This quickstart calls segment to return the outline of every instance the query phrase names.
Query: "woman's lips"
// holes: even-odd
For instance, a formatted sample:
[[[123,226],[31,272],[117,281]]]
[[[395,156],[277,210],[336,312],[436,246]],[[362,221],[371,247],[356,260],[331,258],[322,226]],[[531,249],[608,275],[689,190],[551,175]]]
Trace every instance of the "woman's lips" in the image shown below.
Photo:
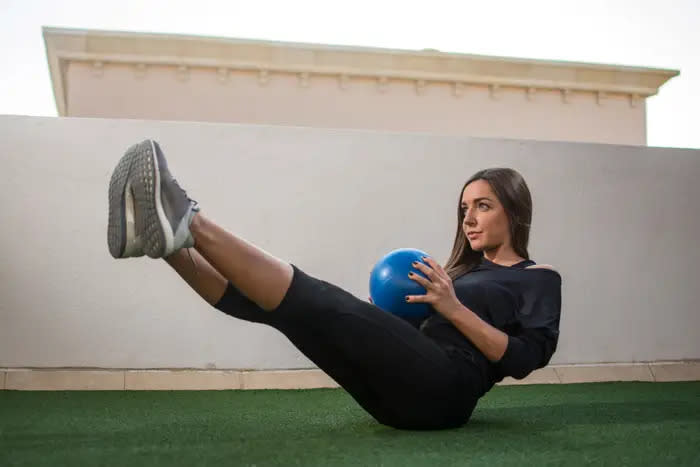
[[[473,239],[479,236],[482,233],[478,232],[480,233],[472,233],[468,234],[468,238],[471,239]]]

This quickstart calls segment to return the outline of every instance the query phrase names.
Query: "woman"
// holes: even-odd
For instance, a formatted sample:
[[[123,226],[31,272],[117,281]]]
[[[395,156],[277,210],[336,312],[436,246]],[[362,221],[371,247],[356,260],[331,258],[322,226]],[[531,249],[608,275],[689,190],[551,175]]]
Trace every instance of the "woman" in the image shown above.
[[[406,297],[409,303],[429,303],[436,312],[418,327],[381,310],[330,283],[311,276],[224,230],[202,214],[197,202],[188,197],[169,172],[164,155],[156,141],[147,140],[128,149],[113,172],[109,188],[108,246],[114,258],[139,257],[163,258],[204,299],[218,310],[241,319],[270,325],[286,335],[296,347],[344,388],[366,411],[382,424],[402,429],[436,429],[457,427],[467,423],[479,398],[506,376],[521,378],[548,363],[557,346],[561,295],[561,276],[549,266],[537,266],[528,257],[527,247],[532,209],[530,193],[522,177],[512,169],[489,169],[478,172],[464,186],[459,199],[457,232],[452,253],[444,269],[431,257],[413,265],[429,278],[410,273],[411,278],[425,287],[428,293]]]

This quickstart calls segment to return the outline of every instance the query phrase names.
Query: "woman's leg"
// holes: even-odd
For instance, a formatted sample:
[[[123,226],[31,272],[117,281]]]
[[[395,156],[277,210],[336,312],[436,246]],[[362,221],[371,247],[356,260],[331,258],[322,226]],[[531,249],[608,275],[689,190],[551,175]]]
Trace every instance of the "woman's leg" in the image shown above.
[[[316,279],[294,267],[293,282],[279,307],[272,312],[265,312],[246,297],[231,282],[216,308],[235,317],[272,326],[287,336],[296,347],[344,388],[358,403],[381,423],[398,428],[431,429],[461,426],[469,418],[478,398],[476,384],[478,375],[452,360],[445,349],[401,319],[380,310],[332,284]]]
[[[214,307],[234,317],[254,322],[260,322],[266,315],[264,310],[245,296],[222,275],[204,258],[195,250],[180,249],[164,259],[204,300]],[[360,400],[368,400],[372,397],[365,385],[353,383],[357,378],[352,378],[350,373],[352,369],[340,354],[332,349],[321,349],[320,339],[311,339],[305,338],[291,329],[287,336],[307,356],[314,356],[313,362],[321,367],[338,366],[338,371],[334,372],[336,377],[351,387],[353,393],[358,395]],[[347,375],[338,373],[347,371]]]
[[[200,212],[194,216],[190,225],[190,230],[195,242],[194,247],[210,264],[249,298],[264,310],[269,311],[278,307],[291,284],[293,272],[291,265],[273,256],[244,240],[233,235],[205,217]]]
[[[165,259],[204,299],[218,309],[237,318],[270,325],[282,332],[304,354],[349,392],[361,406],[383,424],[404,428],[437,428],[460,425],[466,421],[475,402],[444,349],[403,320],[386,313],[331,284],[314,278],[229,233],[198,213],[192,223],[196,251],[181,250]]]
[[[196,250],[182,248],[164,259],[202,298],[214,307],[234,317],[254,322],[262,322],[271,315],[246,297],[222,275]],[[328,346],[319,336],[317,331],[304,326],[298,327],[290,326],[282,331],[297,348],[321,368],[329,369],[338,383],[352,395],[363,408],[380,420],[389,420],[391,416],[381,404],[376,403],[380,398],[363,379],[353,364],[345,359],[342,352],[337,351],[334,346]],[[307,332],[313,332],[314,336],[310,338]]]
[[[208,262],[194,249],[183,248],[164,258],[164,259],[191,287],[197,293],[212,306],[221,300],[227,288],[228,280]]]

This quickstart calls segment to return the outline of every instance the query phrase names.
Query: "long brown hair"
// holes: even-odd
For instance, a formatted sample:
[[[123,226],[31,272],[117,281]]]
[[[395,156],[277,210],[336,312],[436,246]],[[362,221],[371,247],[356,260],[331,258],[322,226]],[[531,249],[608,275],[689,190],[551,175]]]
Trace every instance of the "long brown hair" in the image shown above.
[[[467,273],[480,262],[484,252],[472,250],[463,229],[464,214],[461,204],[464,191],[469,184],[480,179],[487,181],[503,206],[509,221],[512,246],[517,255],[530,260],[528,250],[529,236],[532,214],[532,200],[530,192],[524,179],[516,170],[509,168],[488,168],[475,173],[465,184],[460,192],[457,207],[457,226],[454,244],[451,254],[445,266],[445,270],[453,280]]]

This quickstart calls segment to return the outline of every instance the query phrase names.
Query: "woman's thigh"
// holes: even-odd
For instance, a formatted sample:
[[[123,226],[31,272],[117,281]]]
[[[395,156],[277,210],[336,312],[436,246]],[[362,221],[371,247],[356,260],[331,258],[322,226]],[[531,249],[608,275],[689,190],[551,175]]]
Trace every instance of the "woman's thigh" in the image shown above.
[[[275,311],[265,312],[244,297],[230,284],[224,297],[215,307],[227,313],[240,318],[271,325],[287,336],[296,347],[351,394],[359,404],[382,423],[394,426],[425,425],[454,425],[470,413],[475,399],[463,382],[462,375],[443,347],[408,323],[356,297],[337,286],[310,276],[294,266],[294,276],[290,288],[279,307]]]

